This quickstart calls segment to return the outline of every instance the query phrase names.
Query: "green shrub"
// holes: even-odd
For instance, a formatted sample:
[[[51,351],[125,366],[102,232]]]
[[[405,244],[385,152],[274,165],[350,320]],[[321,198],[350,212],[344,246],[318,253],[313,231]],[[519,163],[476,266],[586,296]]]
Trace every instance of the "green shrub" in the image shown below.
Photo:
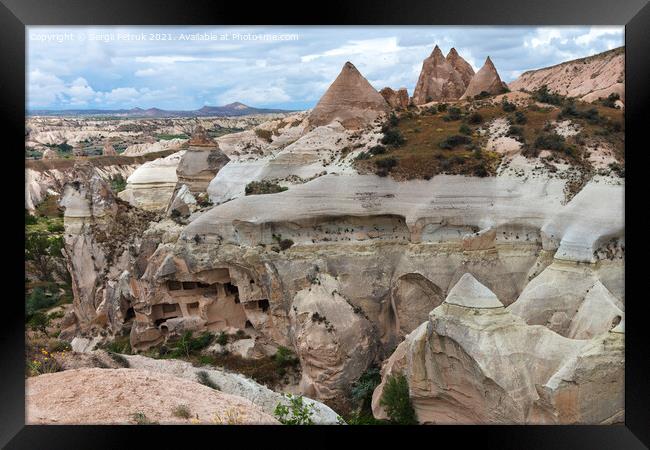
[[[257,137],[268,142],[272,142],[272,133],[271,131],[258,128],[257,127],[254,131]]]
[[[515,112],[514,121],[515,123],[521,125],[527,123],[527,119],[526,115],[522,112],[521,111],[517,111]]]
[[[29,213],[26,209],[25,212],[25,225],[34,225],[38,223],[38,219],[36,216],[29,214]]]
[[[504,112],[512,112],[516,110],[517,108],[515,104],[511,102],[510,102],[504,98],[502,101],[502,102],[501,106]]]
[[[123,176],[120,174],[118,174],[110,178],[110,186],[114,193],[118,193],[122,191],[126,188],[127,183]]]
[[[389,128],[384,131],[384,135],[381,140],[381,144],[388,145],[395,147],[397,147],[404,144],[405,140],[400,131],[396,128]]]
[[[216,340],[216,342],[220,345],[225,346],[228,342],[228,336],[225,332],[221,331]]]
[[[39,331],[46,335],[47,335],[47,328],[50,324],[50,318],[45,314],[39,311],[32,314],[28,321],[28,324],[31,330],[35,331]]]
[[[460,135],[453,135],[446,138],[441,142],[439,143],[439,147],[445,149],[451,149],[457,146],[462,145],[469,144],[473,141],[468,136]]]
[[[491,94],[486,91],[481,91],[479,94],[474,96],[475,101],[476,100],[479,100],[484,99],[490,97]]]
[[[376,145],[372,147],[368,150],[368,152],[369,154],[374,156],[384,154],[386,153],[386,149],[384,146],[380,145]]]
[[[391,113],[388,120],[388,124],[392,127],[396,127],[398,125],[399,121],[399,119],[395,113]]]
[[[483,118],[481,114],[477,112],[474,112],[469,115],[468,119],[467,119],[470,124],[479,124],[483,122]]]
[[[447,109],[448,105],[445,103],[441,103],[437,105],[437,108],[438,112],[443,112],[447,111]]]
[[[131,415],[131,416],[134,421],[135,421],[137,425],[155,425],[159,423],[148,419],[144,412],[137,412]]]
[[[410,425],[418,423],[410,398],[408,382],[403,374],[389,376],[383,388],[383,394],[379,404],[384,408],[391,422],[396,424],[405,425]]]
[[[304,403],[302,396],[296,396],[289,394],[285,394],[289,401],[289,405],[278,403],[274,411],[275,416],[283,425],[313,425],[313,421],[311,417],[315,408],[313,403],[308,405]]]
[[[564,150],[565,146],[565,140],[562,136],[555,133],[543,133],[538,135],[533,144],[535,148],[542,150],[555,150],[560,151]]]
[[[54,223],[49,223],[47,226],[47,230],[52,233],[60,233],[64,231],[64,227],[63,223],[59,222],[52,222]]]
[[[291,366],[297,365],[299,361],[296,355],[289,349],[283,346],[279,346],[273,358],[276,365],[281,368]]]
[[[381,377],[379,369],[375,367],[371,367],[352,385],[351,396],[356,403],[360,405],[362,411],[366,411],[369,410],[373,392],[377,386],[381,383]]]
[[[54,306],[57,302],[59,297],[58,293],[54,293],[49,290],[39,286],[32,290],[26,301],[26,316],[29,317],[33,315],[40,310]]]
[[[294,245],[294,241],[293,241],[290,239],[282,239],[278,244],[281,250],[285,250],[289,248]]]
[[[447,113],[444,117],[443,115],[443,120],[448,121],[455,121],[460,119],[461,117],[461,111],[459,108],[455,107],[450,107],[448,108],[447,109]]]
[[[549,92],[547,85],[544,85],[532,92],[533,99],[539,102],[544,103],[560,106],[565,102],[566,98],[563,96]]]
[[[606,98],[599,98],[598,103],[602,104],[604,106],[611,108],[617,109],[620,108],[616,105],[616,101],[620,99],[620,95],[616,93],[612,93]]]
[[[178,417],[176,418],[189,419],[191,416],[191,412],[188,406],[186,405],[177,405],[172,411],[173,416]]]
[[[466,135],[470,135],[472,134],[472,130],[468,125],[464,124],[462,124],[459,129],[459,132]]]
[[[278,185],[279,184],[268,181],[252,181],[246,185],[245,190],[245,195],[250,195],[271,194],[285,191],[289,188]]]
[[[507,136],[513,137],[523,142],[524,138],[524,130],[521,126],[511,125],[508,130]]]
[[[221,390],[219,386],[214,382],[212,380],[209,375],[206,371],[199,371],[195,374],[197,375],[197,380],[199,383],[216,390],[220,391]]]
[[[177,358],[184,357],[188,358],[193,354],[205,348],[211,344],[215,337],[212,333],[205,331],[198,337],[193,337],[191,332],[189,330],[183,334],[179,340],[175,342],[173,350],[168,354],[172,358]]]

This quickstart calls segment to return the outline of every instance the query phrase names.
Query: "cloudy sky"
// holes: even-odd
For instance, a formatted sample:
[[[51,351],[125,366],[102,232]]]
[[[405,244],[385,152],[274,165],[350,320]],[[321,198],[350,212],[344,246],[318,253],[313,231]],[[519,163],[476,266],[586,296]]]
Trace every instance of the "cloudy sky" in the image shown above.
[[[27,30],[27,108],[32,109],[113,109],[139,107],[187,110],[239,101],[252,106],[300,109],[312,107],[334,79],[346,61],[351,60],[376,89],[407,87],[411,95],[424,60],[437,43],[446,54],[452,46],[478,71],[489,54],[504,81],[511,81],[524,71],[547,66],[593,54],[624,45],[624,27],[459,27],[445,26],[413,27],[409,26],[325,27],[33,27]]]

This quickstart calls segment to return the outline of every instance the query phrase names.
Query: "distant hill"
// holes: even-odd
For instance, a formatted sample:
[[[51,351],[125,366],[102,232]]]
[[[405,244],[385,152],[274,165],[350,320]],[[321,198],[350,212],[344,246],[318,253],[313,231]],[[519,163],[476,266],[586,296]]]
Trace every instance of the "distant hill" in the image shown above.
[[[97,116],[101,115],[110,116],[118,116],[130,118],[146,117],[151,118],[192,117],[219,116],[239,116],[257,114],[264,114],[292,112],[292,110],[259,108],[251,107],[239,102],[235,102],[230,104],[222,106],[204,106],[200,109],[183,111],[165,110],[158,108],[154,108],[144,109],[137,107],[130,109],[119,109],[115,110],[101,109],[79,109],[57,110],[32,110],[28,111],[28,115],[33,116]]]

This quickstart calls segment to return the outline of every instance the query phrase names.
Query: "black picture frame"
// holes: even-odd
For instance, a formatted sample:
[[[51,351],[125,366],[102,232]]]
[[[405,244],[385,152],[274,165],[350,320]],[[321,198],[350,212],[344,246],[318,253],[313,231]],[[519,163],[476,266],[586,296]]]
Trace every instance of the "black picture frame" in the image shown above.
[[[632,202],[633,192],[644,192],[635,187],[644,170],[643,152],[647,152],[647,106],[650,99],[650,6],[646,0],[543,0],[509,0],[488,2],[477,0],[412,1],[358,1],[354,3],[332,0],[322,4],[290,2],[249,3],[228,1],[84,0],[2,0],[0,11],[0,39],[2,99],[0,103],[4,124],[9,126],[5,136],[5,200],[22,201],[12,192],[22,176],[17,148],[25,145],[21,134],[25,125],[25,25],[328,25],[625,25],[626,65],[626,157],[626,195],[625,208],[626,238],[635,244],[626,246],[625,268],[633,267],[633,259],[644,254],[640,229],[646,221],[634,220],[633,214],[643,212],[645,200]],[[233,439],[229,445],[252,445],[251,438],[275,440],[280,444],[300,443],[306,447],[347,444],[351,434],[360,434],[367,446],[394,438],[403,445],[443,445],[446,439],[456,447],[471,442],[487,447],[522,449],[548,448],[561,449],[600,449],[647,448],[650,444],[650,374],[647,363],[650,358],[645,332],[644,296],[627,295],[626,314],[625,426],[501,426],[367,427],[198,427],[24,426],[24,309],[20,295],[22,281],[18,259],[23,251],[19,236],[24,232],[12,217],[19,205],[7,205],[6,240],[2,248],[16,250],[15,258],[5,254],[5,284],[16,288],[16,296],[4,291],[4,320],[0,328],[3,343],[0,423],[0,445],[7,448],[117,448],[133,446],[137,439],[146,439],[147,447],[172,448],[174,440],[181,438],[185,446],[198,446],[197,438],[205,438],[215,447]],[[633,292],[644,280],[643,276],[633,276],[630,268],[625,276],[626,292]]]

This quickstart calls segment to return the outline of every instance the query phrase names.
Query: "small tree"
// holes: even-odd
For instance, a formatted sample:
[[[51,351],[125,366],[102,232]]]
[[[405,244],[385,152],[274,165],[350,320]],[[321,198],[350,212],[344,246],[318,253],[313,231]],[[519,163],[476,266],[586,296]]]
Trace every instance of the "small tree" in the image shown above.
[[[35,232],[26,234],[25,249],[25,259],[32,262],[35,269],[40,280],[45,281],[52,281],[53,264],[56,258],[62,257],[63,240],[62,236],[49,236],[48,234],[40,232]]]
[[[285,395],[289,401],[288,406],[282,403],[278,403],[274,411],[275,416],[283,425],[313,425],[313,421],[311,417],[313,415],[314,405],[312,404],[305,404],[302,396],[294,396],[290,394]]]
[[[389,376],[383,389],[383,394],[379,404],[385,408],[390,421],[396,424],[407,425],[417,424],[418,422],[410,399],[408,382],[406,378],[403,374]]]

